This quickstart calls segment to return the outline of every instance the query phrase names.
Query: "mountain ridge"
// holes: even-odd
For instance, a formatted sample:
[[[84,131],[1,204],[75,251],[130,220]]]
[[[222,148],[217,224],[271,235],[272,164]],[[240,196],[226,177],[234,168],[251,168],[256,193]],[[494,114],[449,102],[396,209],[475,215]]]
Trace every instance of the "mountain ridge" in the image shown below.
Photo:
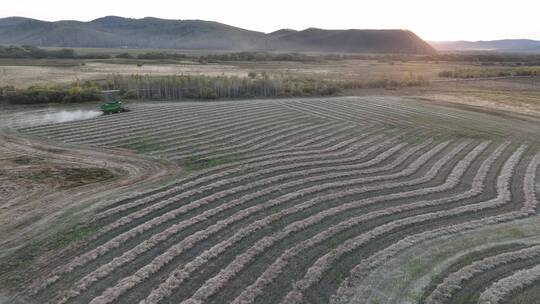
[[[330,30],[310,28],[301,31],[282,29],[269,34],[245,29],[213,21],[163,19],[148,17],[138,19],[115,16],[106,16],[85,22],[73,20],[45,21],[22,17],[9,17],[0,19],[0,44],[9,44],[66,47],[105,47],[199,49],[244,51],[257,50],[280,51],[347,52],[368,52],[430,54],[436,51],[419,37],[410,31],[402,30],[362,30],[358,29],[338,30]]]

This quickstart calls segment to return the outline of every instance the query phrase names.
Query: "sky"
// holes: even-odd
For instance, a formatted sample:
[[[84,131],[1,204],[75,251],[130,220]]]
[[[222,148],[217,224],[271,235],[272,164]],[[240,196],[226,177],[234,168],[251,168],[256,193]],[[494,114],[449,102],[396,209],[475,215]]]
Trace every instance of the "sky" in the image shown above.
[[[264,1],[250,0],[224,0],[220,1],[198,0],[154,0],[150,1],[102,0],[79,1],[75,0],[0,0],[0,17],[21,16],[50,21],[63,20],[74,20],[89,21],[103,16],[112,15],[134,18],[153,17],[172,19],[198,19],[216,21],[252,30],[270,32],[283,28],[300,30],[310,27],[329,29],[409,29],[424,39],[434,41],[457,40],[487,40],[524,38],[540,40],[540,0],[534,0],[489,1],[469,0],[448,0],[444,1],[432,0],[374,0],[370,1],[352,0],[313,0],[309,1],[277,0]]]

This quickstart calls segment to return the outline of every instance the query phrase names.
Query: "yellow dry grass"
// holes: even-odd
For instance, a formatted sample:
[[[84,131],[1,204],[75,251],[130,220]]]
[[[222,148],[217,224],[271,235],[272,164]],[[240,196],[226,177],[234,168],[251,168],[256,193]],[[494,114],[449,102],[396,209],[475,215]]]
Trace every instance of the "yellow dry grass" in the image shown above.
[[[248,71],[229,65],[211,65],[177,64],[144,64],[140,67],[135,64],[113,64],[97,62],[89,62],[84,65],[64,66],[11,65],[0,66],[0,86],[10,85],[19,88],[23,88],[35,85],[53,85],[74,83],[89,80],[93,80],[106,79],[109,74],[121,74],[126,75],[139,74],[160,76],[163,75],[208,75],[212,76],[225,75],[232,75],[243,76],[247,75]]]

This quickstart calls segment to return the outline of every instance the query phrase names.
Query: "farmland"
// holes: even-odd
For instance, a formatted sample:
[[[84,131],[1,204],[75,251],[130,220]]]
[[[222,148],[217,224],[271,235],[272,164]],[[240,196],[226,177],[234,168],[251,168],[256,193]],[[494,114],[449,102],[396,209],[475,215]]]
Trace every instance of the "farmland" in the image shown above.
[[[391,303],[406,299],[412,303],[535,303],[540,285],[537,268],[540,263],[537,200],[540,155],[538,137],[540,126],[537,118],[492,110],[483,112],[475,108],[442,106],[409,97],[352,97],[204,102],[135,102],[129,105],[131,112],[57,124],[17,125],[16,136],[82,149],[128,153],[178,168],[179,174],[165,178],[157,185],[141,187],[134,191],[103,197],[90,206],[81,221],[89,234],[47,254],[50,258],[29,269],[31,275],[9,289],[19,292],[18,300],[33,303],[272,303]],[[409,256],[417,250],[425,257],[419,262]],[[391,269],[408,275],[386,275]]]
[[[23,90],[33,86],[56,87],[84,86],[86,82],[92,82],[96,85],[115,83],[119,80],[133,78],[154,80],[162,78],[187,77],[210,77],[215,83],[214,87],[219,88],[224,80],[217,78],[236,77],[240,80],[251,79],[252,75],[258,75],[258,79],[268,77],[271,83],[275,79],[296,79],[302,82],[310,81],[323,85],[328,83],[345,84],[353,87],[335,94],[347,96],[364,96],[381,95],[419,97],[426,101],[470,105],[531,115],[540,116],[540,108],[537,101],[540,97],[540,80],[538,76],[521,78],[478,81],[466,81],[471,79],[455,81],[451,78],[440,76],[445,74],[470,77],[499,75],[502,70],[504,75],[516,75],[523,70],[535,70],[539,59],[535,56],[499,57],[487,54],[474,56],[456,55],[442,55],[432,58],[425,58],[355,54],[343,57],[318,54],[302,54],[295,60],[286,61],[230,60],[201,61],[201,57],[220,58],[220,53],[198,50],[175,53],[171,50],[130,50],[131,59],[114,58],[126,50],[121,49],[75,49],[82,55],[95,54],[113,56],[109,59],[56,59],[0,58],[0,96],[5,85]],[[186,57],[178,59],[137,59],[141,53],[163,52]],[[126,90],[140,90],[140,86],[127,83],[119,88]],[[265,56],[276,56],[280,54],[260,53]],[[161,98],[175,100],[168,96],[157,96]],[[416,82],[421,85],[409,85]],[[398,85],[383,85],[394,83]]]

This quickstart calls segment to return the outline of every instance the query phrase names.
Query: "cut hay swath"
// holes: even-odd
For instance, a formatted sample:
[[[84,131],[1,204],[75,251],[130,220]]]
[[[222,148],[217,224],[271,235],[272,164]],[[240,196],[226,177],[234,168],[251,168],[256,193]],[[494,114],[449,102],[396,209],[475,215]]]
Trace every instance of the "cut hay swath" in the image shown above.
[[[65,263],[46,272],[29,290],[29,297],[41,303],[328,303],[344,303],[354,294],[354,284],[392,257],[424,241],[530,216],[537,213],[536,184],[540,157],[535,144],[509,129],[506,118],[440,107],[425,106],[395,98],[344,98],[195,103],[163,103],[134,105],[130,113],[100,117],[91,120],[24,128],[21,132],[74,144],[137,149],[151,143],[152,149],[143,153],[196,168],[161,187],[146,189],[115,200],[104,200],[96,206],[90,224],[99,228],[95,234],[65,251]],[[540,253],[537,245],[477,261],[449,274],[426,299],[427,303],[451,303],[453,294],[471,278],[515,261],[534,260]],[[487,283],[478,301],[494,303],[537,281],[536,266],[517,268],[509,276]]]

